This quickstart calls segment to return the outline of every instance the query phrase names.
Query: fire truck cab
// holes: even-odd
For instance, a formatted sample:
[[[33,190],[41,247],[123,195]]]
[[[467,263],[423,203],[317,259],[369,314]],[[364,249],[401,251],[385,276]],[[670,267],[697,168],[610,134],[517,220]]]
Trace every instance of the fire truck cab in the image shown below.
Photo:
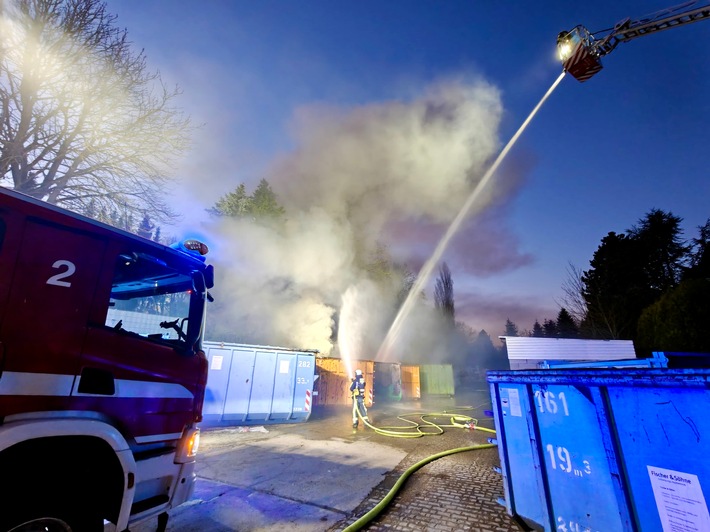
[[[130,524],[162,514],[190,498],[194,485],[194,465],[207,373],[207,361],[201,346],[208,290],[213,284],[213,271],[199,252],[206,252],[205,245],[193,240],[175,247],[165,246],[0,187],[0,530],[65,530],[104,530],[104,522],[113,523],[115,530],[126,530]]]

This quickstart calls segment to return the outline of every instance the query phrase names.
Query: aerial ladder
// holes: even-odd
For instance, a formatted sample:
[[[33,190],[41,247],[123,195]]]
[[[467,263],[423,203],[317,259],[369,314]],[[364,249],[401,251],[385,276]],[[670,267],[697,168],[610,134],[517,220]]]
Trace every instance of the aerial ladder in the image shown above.
[[[659,11],[636,20],[626,18],[617,23],[613,28],[591,33],[583,26],[579,25],[569,31],[560,32],[557,39],[557,45],[559,57],[562,62],[564,70],[581,82],[587,81],[603,68],[601,58],[614,50],[619,43],[631,41],[636,38],[668,29],[686,25],[691,23],[710,18],[710,3],[700,7],[690,8],[697,4],[697,0],[692,0],[682,4]]]

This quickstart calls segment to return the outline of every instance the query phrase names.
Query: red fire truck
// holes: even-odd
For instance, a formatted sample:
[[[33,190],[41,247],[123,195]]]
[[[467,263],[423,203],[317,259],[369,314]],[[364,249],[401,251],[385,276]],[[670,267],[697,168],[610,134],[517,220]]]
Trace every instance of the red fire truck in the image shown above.
[[[206,245],[194,239],[168,247],[69,212],[15,192],[0,187],[0,530],[103,530],[105,525],[120,531],[144,519],[158,516],[159,529],[167,523],[167,510],[187,501],[194,489],[194,464],[208,367],[201,345],[206,303],[214,277],[212,267],[205,262]]]

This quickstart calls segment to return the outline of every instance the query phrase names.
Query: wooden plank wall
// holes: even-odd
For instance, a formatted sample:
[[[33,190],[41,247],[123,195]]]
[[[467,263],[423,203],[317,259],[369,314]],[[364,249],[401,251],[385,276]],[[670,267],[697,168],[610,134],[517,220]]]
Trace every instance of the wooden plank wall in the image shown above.
[[[314,391],[319,392],[314,397],[314,406],[323,405],[352,405],[349,389],[353,375],[347,375],[345,364],[342,359],[330,357],[316,357],[316,372],[318,376],[314,384]],[[353,372],[356,369],[361,369],[365,377],[367,394],[364,404],[369,408],[373,403],[372,387],[374,382],[374,361],[352,361]]]
[[[401,365],[402,393],[402,400],[412,400],[421,398],[420,377],[419,366],[407,365]]]

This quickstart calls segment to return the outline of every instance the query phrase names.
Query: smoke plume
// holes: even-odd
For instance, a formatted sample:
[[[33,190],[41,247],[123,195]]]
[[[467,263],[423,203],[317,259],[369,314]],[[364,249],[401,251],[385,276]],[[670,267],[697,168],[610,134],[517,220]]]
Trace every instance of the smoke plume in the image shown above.
[[[421,96],[409,101],[391,101],[347,109],[313,106],[297,110],[293,126],[294,150],[278,159],[264,175],[286,212],[286,226],[275,229],[239,220],[221,219],[216,230],[220,240],[214,259],[219,275],[219,302],[212,316],[217,335],[226,335],[255,342],[318,350],[328,355],[333,351],[336,328],[341,338],[341,350],[360,351],[348,354],[357,358],[370,358],[389,326],[397,299],[397,287],[373,281],[362,260],[375,252],[379,243],[391,241],[403,225],[428,227],[445,225],[454,217],[499,148],[498,131],[502,110],[498,89],[482,81],[470,82],[450,81],[435,84]],[[424,337],[427,326],[438,327],[434,318],[427,325],[424,313],[417,316],[415,339]],[[408,260],[406,249],[396,249],[397,259]],[[415,250],[409,259],[420,260],[423,250]]]

